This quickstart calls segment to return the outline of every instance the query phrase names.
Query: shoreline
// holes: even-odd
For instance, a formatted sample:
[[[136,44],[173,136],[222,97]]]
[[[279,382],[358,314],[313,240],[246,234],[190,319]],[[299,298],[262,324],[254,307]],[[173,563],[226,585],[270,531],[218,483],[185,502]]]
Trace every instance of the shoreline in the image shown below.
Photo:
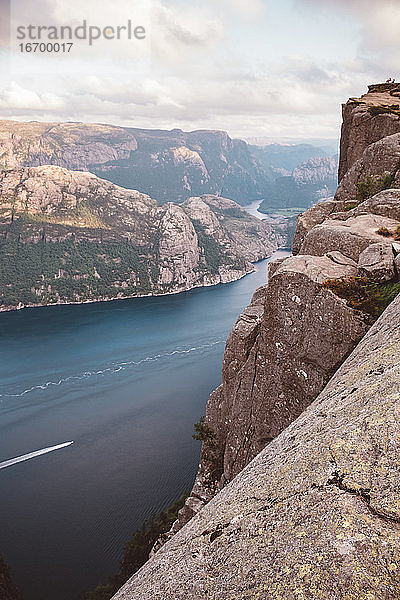
[[[220,282],[198,285],[194,285],[186,289],[162,293],[157,293],[139,294],[120,297],[107,297],[96,299],[77,301],[61,301],[45,304],[30,304],[6,307],[0,307],[0,313],[6,313],[19,311],[30,308],[38,308],[90,304],[106,302],[126,300],[136,298],[140,298],[159,297],[180,294],[196,289],[211,287],[218,285],[224,285],[238,281],[239,281],[248,275],[257,271],[257,264],[272,257],[277,252],[281,250],[286,250],[286,248],[277,248],[271,255],[261,259],[252,264],[254,268],[253,270],[246,273],[237,278],[225,282],[219,281]]]

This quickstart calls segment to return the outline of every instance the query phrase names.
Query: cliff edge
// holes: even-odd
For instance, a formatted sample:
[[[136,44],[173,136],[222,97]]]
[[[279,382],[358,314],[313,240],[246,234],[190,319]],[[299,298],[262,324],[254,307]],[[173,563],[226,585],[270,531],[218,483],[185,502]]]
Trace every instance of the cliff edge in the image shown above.
[[[398,297],[380,318],[311,406],[263,451],[194,518],[151,558],[115,596],[113,600],[181,600],[188,599],[243,600],[247,598],[270,600],[382,600],[396,600],[400,594],[400,497],[398,483],[400,475],[398,456],[400,449],[400,368],[398,361],[400,349],[400,299]]]

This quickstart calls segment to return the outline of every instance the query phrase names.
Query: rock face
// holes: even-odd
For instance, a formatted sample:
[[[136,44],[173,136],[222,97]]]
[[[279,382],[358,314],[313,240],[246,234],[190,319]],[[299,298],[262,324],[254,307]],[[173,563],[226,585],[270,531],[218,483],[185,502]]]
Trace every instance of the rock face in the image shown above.
[[[387,136],[400,132],[400,115],[397,109],[391,107],[398,107],[400,96],[400,84],[390,84],[385,87],[369,86],[369,92],[360,98],[351,98],[342,108],[343,119],[340,154],[339,173],[339,182],[362,155],[368,146]]]
[[[399,455],[400,449],[400,368],[398,358],[400,350],[400,301],[399,297],[386,311],[309,408],[268,446],[187,525],[151,558],[115,596],[113,600],[177,600],[213,598],[223,600],[258,598],[262,600],[326,600],[359,600],[378,599],[397,600],[400,594],[400,499],[398,482],[400,477]]]
[[[335,201],[357,202],[360,198],[359,191],[356,186],[363,185],[369,185],[373,189],[373,180],[368,184],[368,180],[372,178],[377,178],[377,185],[382,181],[381,185],[385,185],[388,189],[392,184],[394,188],[400,184],[400,132],[391,136],[386,137],[367,147],[359,159],[355,162],[351,168],[342,178],[335,196]],[[367,187],[364,193],[369,192]],[[383,182],[387,177],[387,183]]]
[[[364,150],[360,161],[366,169],[374,162],[379,164],[379,172],[391,172],[391,189],[379,191],[373,186],[370,198],[358,198],[353,208],[347,204],[357,190],[358,179],[352,175],[357,167],[357,162],[344,177],[335,198],[314,206],[299,218],[295,241],[295,256],[271,265],[268,284],[257,290],[250,305],[239,318],[227,341],[222,370],[222,384],[210,397],[206,411],[206,422],[215,434],[212,443],[204,441],[198,472],[191,497],[181,512],[173,530],[177,530],[230,481],[266,446],[312,403],[332,376],[372,325],[370,315],[354,309],[324,285],[327,280],[345,280],[359,276],[368,277],[378,283],[393,282],[399,271],[398,253],[394,244],[400,236],[400,198],[397,186],[398,150],[398,133],[386,137]],[[344,194],[344,182],[352,180]]]
[[[76,123],[51,123],[0,121],[0,144],[1,154],[0,169],[20,168],[26,166],[56,165],[73,170],[88,170],[90,166],[120,160],[127,160],[131,152],[137,150],[137,141],[133,134],[121,128],[108,125]]]
[[[258,220],[232,201],[211,196],[190,199],[181,205],[170,203],[161,206],[153,199],[137,191],[123,189],[88,172],[72,171],[56,166],[42,166],[0,171],[0,310],[45,304],[88,301],[184,291],[193,287],[233,281],[254,270],[252,263],[273,253],[279,244],[269,225]]]
[[[360,255],[358,265],[358,276],[371,278],[378,282],[391,281],[395,276],[394,255],[392,245],[391,243],[375,243],[366,248]]]

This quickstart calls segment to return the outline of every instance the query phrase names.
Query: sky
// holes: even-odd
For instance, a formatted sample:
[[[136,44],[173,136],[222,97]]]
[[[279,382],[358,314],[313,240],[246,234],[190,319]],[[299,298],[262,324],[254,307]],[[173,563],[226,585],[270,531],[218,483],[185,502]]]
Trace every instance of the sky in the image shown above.
[[[366,92],[368,84],[383,81],[390,77],[400,78],[400,0],[289,0],[114,0],[106,5],[95,0],[0,0],[0,118],[23,120],[104,122],[125,126],[168,129],[224,129],[233,137],[265,137],[272,140],[339,137],[341,117],[340,105],[349,98]],[[25,40],[17,39],[17,26],[79,26],[85,19],[87,24],[101,27],[123,25],[129,20],[136,26],[145,27],[145,39],[99,39],[92,42],[75,40],[69,53],[26,52]]]

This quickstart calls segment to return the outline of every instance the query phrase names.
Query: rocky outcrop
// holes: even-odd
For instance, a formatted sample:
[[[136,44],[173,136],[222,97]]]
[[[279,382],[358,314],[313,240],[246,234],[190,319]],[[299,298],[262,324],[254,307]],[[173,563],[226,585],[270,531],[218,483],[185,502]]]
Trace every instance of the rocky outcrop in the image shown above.
[[[400,84],[390,84],[384,87],[370,86],[368,93],[359,98],[353,98],[343,105],[342,111],[343,119],[340,151],[339,174],[339,183],[357,160],[359,160],[367,147],[385,137],[400,132],[400,115],[398,111],[400,92]]]
[[[395,276],[395,268],[393,247],[391,243],[376,243],[369,246],[360,254],[358,264],[358,275],[361,277],[367,277],[379,282],[383,282],[393,280]]]
[[[321,224],[314,227],[306,236],[300,250],[300,254],[312,254],[321,256],[328,252],[337,250],[356,261],[358,261],[360,254],[372,244],[376,244],[382,241],[382,237],[378,232],[380,228],[394,230],[400,225],[399,221],[378,215],[370,214],[361,214],[361,215],[349,218],[344,221],[332,218],[326,220]]]
[[[400,476],[398,456],[400,451],[400,368],[398,358],[400,350],[400,301],[399,297],[386,311],[308,409],[269,445],[184,528],[135,574],[115,596],[113,600],[177,600],[213,598],[223,600],[259,598],[263,600],[322,600],[362,600],[377,599],[397,600],[400,594],[399,566],[400,562],[400,499],[398,483]]]
[[[356,161],[348,172],[343,176],[335,195],[335,200],[341,202],[357,202],[361,199],[359,186],[362,185],[361,193],[367,194],[368,190],[367,186],[371,186],[371,191],[374,192],[373,186],[375,181],[377,186],[380,184],[388,188],[400,186],[400,132],[391,136],[386,137],[371,145],[366,148],[359,160]]]
[[[178,292],[201,286],[233,281],[254,270],[253,262],[272,254],[278,246],[278,240],[268,223],[261,222],[232,201],[211,196],[190,199],[182,205],[168,203],[162,206],[148,196],[136,191],[121,188],[88,172],[72,171],[56,166],[42,166],[0,171],[0,310],[46,304],[91,301],[106,299]]]
[[[299,215],[297,221],[297,225],[293,243],[293,254],[299,254],[303,242],[306,236],[313,227],[321,223],[331,214],[343,209],[343,203],[336,202],[333,198],[330,198],[325,201],[318,203],[305,212]]]

